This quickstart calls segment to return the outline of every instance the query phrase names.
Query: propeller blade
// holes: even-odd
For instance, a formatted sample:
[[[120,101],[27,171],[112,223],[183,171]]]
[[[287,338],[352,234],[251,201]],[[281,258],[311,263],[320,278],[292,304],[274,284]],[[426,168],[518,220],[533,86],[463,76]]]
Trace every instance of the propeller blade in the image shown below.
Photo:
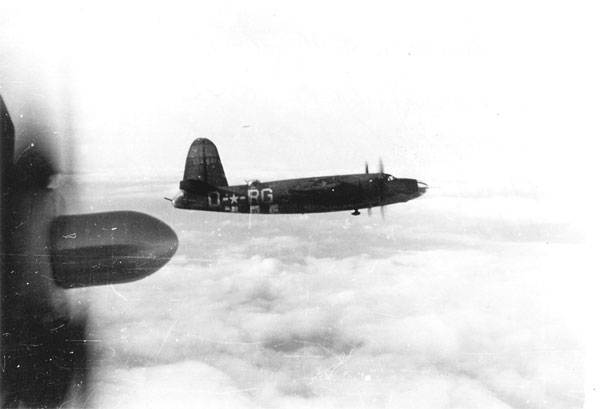
[[[368,162],[365,162],[365,173],[368,174],[369,174],[369,167]]]
[[[385,206],[381,205],[383,206],[380,207],[382,220],[385,220]]]
[[[64,215],[65,201],[52,182],[61,173],[75,173],[74,152],[74,125],[71,99],[65,88],[63,96],[64,106],[48,106],[48,99],[31,96],[22,105],[16,105],[12,121],[0,95],[0,271],[2,281],[0,291],[1,304],[2,350],[8,345],[2,368],[2,406],[27,407],[56,407],[65,405],[75,395],[85,394],[87,373],[86,312],[73,316],[65,288],[132,282],[152,274],[169,261],[176,251],[178,243],[176,233],[162,221],[142,213],[127,211],[77,215]],[[65,122],[56,121],[61,112]],[[61,371],[56,369],[58,361]],[[10,401],[3,401],[9,395]],[[18,136],[15,141],[15,128]]]
[[[14,126],[1,95],[0,96],[0,163],[1,167],[2,166],[0,175],[7,179],[13,162],[15,139]]]
[[[84,311],[76,317],[72,314],[66,293],[52,278],[54,273],[53,256],[50,251],[53,241],[49,231],[52,220],[64,210],[64,201],[54,188],[49,188],[60,172],[62,163],[60,144],[56,141],[60,133],[56,117],[56,108],[34,94],[14,106],[14,126],[0,95],[0,131],[1,157],[0,184],[1,194],[0,223],[1,227],[0,272],[2,276],[0,325],[2,329],[2,348],[12,352],[5,354],[2,375],[2,398],[11,397],[3,405],[18,407],[57,407],[68,403],[67,398],[82,397],[86,387],[88,357],[85,343],[87,315]],[[60,371],[56,370],[56,362],[60,362]],[[19,137],[15,141],[15,128]],[[38,374],[52,374],[45,377]],[[37,340],[33,346],[31,340]]]
[[[371,217],[372,213],[372,209],[369,205],[368,210],[368,216]]]
[[[383,202],[383,194],[385,181],[384,178],[384,169],[383,162],[381,158],[379,158],[379,171],[378,184],[379,204],[381,206]]]

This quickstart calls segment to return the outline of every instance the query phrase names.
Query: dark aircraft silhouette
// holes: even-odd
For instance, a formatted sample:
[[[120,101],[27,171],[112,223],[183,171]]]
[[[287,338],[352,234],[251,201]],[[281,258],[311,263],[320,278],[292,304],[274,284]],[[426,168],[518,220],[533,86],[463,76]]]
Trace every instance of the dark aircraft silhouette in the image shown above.
[[[244,185],[229,186],[220,159],[216,146],[208,139],[198,138],[192,144],[188,152],[183,179],[180,183],[181,193],[171,200],[174,207],[184,209],[238,213],[282,214],[287,213],[311,213],[353,210],[352,215],[360,215],[359,209],[381,206],[409,201],[423,195],[427,189],[427,185],[414,179],[397,178],[383,172],[383,166],[380,161],[380,171],[374,174],[369,173],[367,165],[364,174],[339,175],[283,180],[267,182],[251,181]]]
[[[69,288],[130,282],[148,276],[166,264],[175,253],[178,243],[176,234],[164,223],[146,214],[128,211],[75,215],[64,215],[65,202],[61,195],[51,187],[51,181],[59,169],[56,147],[48,145],[52,135],[43,116],[43,109],[32,109],[36,114],[19,129],[20,142],[27,142],[22,150],[15,147],[15,127],[0,95],[0,313],[0,379],[0,407],[5,408],[61,408],[70,398],[72,407],[87,405],[86,384],[89,354],[86,342],[88,335],[87,314],[71,310],[65,290]]]

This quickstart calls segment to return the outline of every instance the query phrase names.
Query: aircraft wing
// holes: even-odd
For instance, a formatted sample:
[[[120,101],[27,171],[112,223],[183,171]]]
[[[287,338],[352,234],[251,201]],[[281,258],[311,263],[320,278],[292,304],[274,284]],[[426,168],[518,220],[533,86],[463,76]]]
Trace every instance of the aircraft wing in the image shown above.
[[[345,182],[337,179],[327,178],[315,178],[292,187],[288,190],[290,199],[289,200],[298,202],[299,204],[306,203],[311,203],[325,205],[344,203],[350,200],[359,200],[361,193],[360,188],[354,184]]]
[[[332,180],[324,178],[316,178],[311,180],[299,183],[291,188],[289,190],[291,194],[304,195],[308,195],[316,193],[322,193],[335,191],[335,189],[340,189],[344,187],[349,184],[336,180]]]

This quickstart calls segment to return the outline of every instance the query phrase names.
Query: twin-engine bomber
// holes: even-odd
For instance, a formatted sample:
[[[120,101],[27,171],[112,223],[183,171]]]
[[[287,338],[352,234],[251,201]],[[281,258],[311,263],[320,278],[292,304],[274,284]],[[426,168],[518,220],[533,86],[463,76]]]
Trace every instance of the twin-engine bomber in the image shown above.
[[[191,145],[187,157],[183,179],[180,183],[180,192],[174,199],[169,199],[176,208],[219,212],[272,214],[311,213],[353,210],[352,215],[360,215],[359,209],[364,209],[409,201],[422,195],[427,191],[428,185],[415,179],[400,178],[384,173],[382,162],[378,173],[370,173],[366,164],[365,173],[303,178],[263,182],[253,180],[244,185],[229,186],[215,144],[206,138],[198,138]]]

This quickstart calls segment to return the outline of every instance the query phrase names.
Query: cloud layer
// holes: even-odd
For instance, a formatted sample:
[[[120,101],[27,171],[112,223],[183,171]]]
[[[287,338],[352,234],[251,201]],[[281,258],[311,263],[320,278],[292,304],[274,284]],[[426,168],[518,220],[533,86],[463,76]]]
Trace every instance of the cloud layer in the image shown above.
[[[179,253],[164,269],[147,279],[134,284],[74,291],[73,299],[89,302],[93,325],[89,337],[96,340],[94,388],[90,400],[98,407],[422,407],[563,408],[583,405],[583,349],[580,336],[569,322],[572,311],[560,299],[575,295],[565,283],[563,268],[572,268],[579,251],[574,230],[529,211],[527,198],[504,198],[495,205],[514,209],[506,214],[492,214],[488,201],[432,196],[406,205],[388,207],[387,218],[354,218],[346,214],[298,216],[237,216],[167,210],[162,217],[177,229],[181,244]]]

